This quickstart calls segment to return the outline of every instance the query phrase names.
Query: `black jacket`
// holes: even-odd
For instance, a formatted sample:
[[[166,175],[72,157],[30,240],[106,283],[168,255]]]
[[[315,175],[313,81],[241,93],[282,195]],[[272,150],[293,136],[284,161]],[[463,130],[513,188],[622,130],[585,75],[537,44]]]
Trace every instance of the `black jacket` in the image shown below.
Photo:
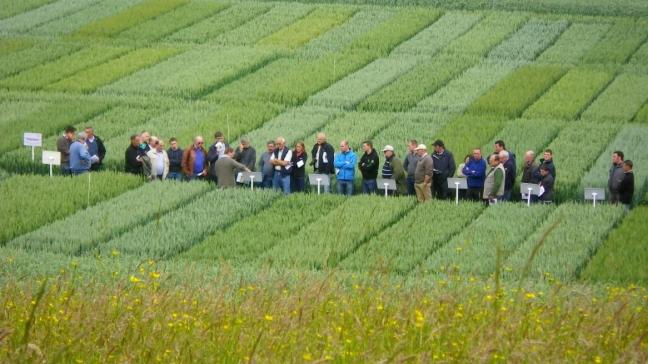
[[[440,175],[444,178],[452,177],[456,170],[456,165],[452,153],[446,150],[441,154],[433,153],[432,155],[435,175]]]
[[[167,151],[167,153],[169,161],[169,172],[172,173],[180,173],[182,172],[182,168],[181,166],[182,162],[183,150],[180,148],[174,151],[170,147]]]
[[[625,172],[622,180],[619,186],[619,201],[623,204],[631,204],[632,202],[634,191],[634,174],[631,170],[630,172]]]
[[[125,172],[135,174],[143,174],[143,161],[136,159],[146,153],[141,148],[130,145],[127,149],[125,153]]]
[[[362,174],[363,179],[368,180],[372,180],[377,178],[379,166],[379,159],[376,150],[373,148],[370,154],[363,153],[359,163],[359,168]]]
[[[333,164],[335,151],[332,145],[328,143],[324,143],[320,149],[319,144],[315,144],[312,149],[311,153],[312,159],[310,163],[313,167],[314,172],[320,174],[335,174],[335,169]],[[324,158],[324,154],[326,154],[327,163],[323,163]],[[316,159],[320,160],[319,161],[319,165],[315,168]],[[318,153],[318,148],[319,150],[319,156]]]
[[[100,169],[106,154],[106,151],[105,146],[101,138],[100,138],[95,135],[95,142],[97,146],[97,155],[99,159],[99,162],[91,165],[91,170],[96,171]]]
[[[554,166],[553,160],[547,161],[543,160],[545,159],[540,159],[540,166],[544,166],[548,167],[551,176],[555,179],[556,177],[555,164]],[[540,174],[540,168],[538,168],[535,173],[534,176],[538,181],[542,180],[542,178]]]
[[[514,187],[515,180],[516,176],[516,167],[515,160],[511,158],[509,158],[506,163],[505,162],[503,166],[505,170],[505,191],[511,191]]]
[[[292,164],[291,171],[292,176],[296,178],[300,178],[305,177],[305,169],[308,158],[308,156],[306,152],[302,153],[299,157],[295,151],[293,151],[291,161]],[[297,164],[301,160],[303,164],[299,168]]]
[[[538,166],[534,163],[533,163],[529,165],[525,163],[523,167],[523,172],[521,180],[522,183],[531,183],[535,184],[539,183],[538,175],[539,177]]]
[[[540,201],[553,201],[553,199],[554,177],[549,173],[540,181],[540,185],[544,188],[544,192],[539,198]]]

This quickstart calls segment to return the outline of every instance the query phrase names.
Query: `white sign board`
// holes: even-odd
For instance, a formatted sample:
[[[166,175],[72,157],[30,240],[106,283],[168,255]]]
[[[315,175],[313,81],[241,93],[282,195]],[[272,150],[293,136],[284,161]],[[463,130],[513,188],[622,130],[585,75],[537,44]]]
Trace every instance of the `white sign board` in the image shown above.
[[[465,178],[448,178],[447,181],[447,187],[450,189],[466,189],[468,188],[467,183],[467,179]]]
[[[330,179],[329,175],[325,174],[308,174],[310,186],[311,185],[315,186],[319,185],[322,186],[326,186],[330,185]]]
[[[380,189],[392,190],[396,190],[396,181],[393,179],[386,179],[380,178],[378,179],[377,180],[377,188]]]
[[[523,196],[532,195],[538,196],[540,193],[540,186],[539,184],[527,183],[521,183],[520,188],[520,192]]]
[[[262,176],[261,172],[240,172],[237,178],[237,182],[242,183],[261,183],[262,181]]]
[[[585,188],[584,193],[584,198],[585,200],[589,200],[604,201],[605,199],[605,189],[601,188]]]
[[[60,165],[61,163],[61,153],[57,151],[43,151],[42,154],[42,162],[43,164],[54,165]]]
[[[35,147],[41,147],[42,145],[42,134],[40,133],[33,133],[25,132],[23,136],[23,144],[24,146]]]

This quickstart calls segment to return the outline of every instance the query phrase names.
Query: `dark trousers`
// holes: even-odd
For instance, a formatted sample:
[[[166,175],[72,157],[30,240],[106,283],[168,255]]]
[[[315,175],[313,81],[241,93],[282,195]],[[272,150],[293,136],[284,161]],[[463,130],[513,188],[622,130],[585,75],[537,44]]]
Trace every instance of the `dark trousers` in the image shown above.
[[[438,199],[444,199],[448,198],[447,178],[441,174],[433,174],[432,192],[434,197]]]
[[[294,177],[293,175],[291,182],[291,191],[294,192],[304,192],[305,190],[305,177]]]
[[[468,200],[479,201],[482,199],[482,192],[483,188],[468,188],[468,189],[466,193],[466,197]]]
[[[414,178],[413,176],[409,177],[408,175],[407,180],[407,194],[410,195],[416,195],[414,184]]]

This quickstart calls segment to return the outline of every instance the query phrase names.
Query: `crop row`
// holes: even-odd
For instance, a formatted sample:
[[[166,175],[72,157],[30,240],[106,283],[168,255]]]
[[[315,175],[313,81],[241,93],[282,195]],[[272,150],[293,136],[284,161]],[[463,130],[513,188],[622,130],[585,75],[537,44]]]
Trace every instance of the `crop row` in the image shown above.
[[[38,90],[51,83],[72,75],[77,72],[102,63],[120,56],[129,51],[127,47],[114,47],[95,46],[84,48],[74,53],[62,57],[52,62],[42,64],[24,71],[16,75],[0,81],[0,87],[10,88]]]
[[[622,64],[626,62],[645,40],[648,35],[648,23],[644,20],[622,19],[617,21],[600,41],[593,47],[589,51],[584,57],[584,62],[589,63],[618,64]]]
[[[458,113],[462,112],[476,99],[498,82],[509,74],[515,69],[515,65],[511,64],[497,64],[479,63],[465,71],[436,92],[420,101],[414,110],[422,112],[436,111]]]
[[[362,271],[386,270],[406,275],[427,257],[445,244],[481,213],[484,204],[470,203],[463,203],[457,207],[450,201],[430,204],[421,204],[410,211],[403,218],[362,245],[352,254],[340,263],[341,268]],[[432,216],[434,221],[429,221]]]
[[[522,66],[507,77],[502,80],[487,92],[479,98],[468,108],[467,113],[475,115],[486,115],[499,116],[507,118],[512,118],[519,117],[526,108],[531,104],[560,78],[564,73],[563,68],[552,66]]]
[[[528,264],[528,276],[533,279],[556,279],[563,282],[570,282],[576,280],[587,263],[605,239],[608,233],[623,216],[623,208],[616,206],[599,206],[595,208],[587,205],[566,203],[556,208],[548,218],[503,264],[505,277],[516,280],[525,275],[525,268]]]
[[[280,242],[260,257],[256,263],[263,265],[280,265],[284,267],[311,268],[317,268],[321,269],[335,267],[345,258],[355,251],[363,243],[385,228],[399,220],[405,213],[412,209],[415,200],[408,198],[390,198],[377,203],[381,197],[375,196],[358,196],[346,201],[323,217],[300,230],[298,234]]]
[[[290,50],[298,48],[310,40],[315,38],[321,34],[326,32],[330,29],[336,27],[351,17],[355,9],[348,7],[335,6],[331,7],[326,6],[317,8],[304,17],[268,36],[260,40],[257,44],[260,46],[272,46]]]
[[[263,13],[256,17],[251,21],[245,23],[218,36],[210,42],[218,44],[232,46],[248,46],[253,45],[267,36],[295,22],[311,13],[315,8],[315,6],[296,3],[294,4],[279,4],[274,6],[267,12]]]
[[[476,60],[472,58],[460,55],[456,57],[440,56],[420,62],[410,70],[392,82],[368,97],[358,105],[358,110],[371,111],[407,111],[416,106],[416,104],[428,96],[440,89],[468,67],[474,64]]]
[[[380,58],[365,67],[351,74],[322,91],[310,97],[306,104],[310,105],[314,105],[352,109],[365,98],[389,83],[414,67],[418,59],[409,57],[404,58],[398,57]]]
[[[141,179],[129,175],[110,173],[94,173],[89,190],[88,179],[84,177],[76,177],[72,178],[18,175],[5,179],[0,184],[0,198],[4,204],[0,212],[0,246],[13,238],[28,232],[45,224],[67,216],[76,211],[118,195],[141,184]]]
[[[250,215],[254,215],[269,204],[279,195],[269,190],[260,190],[253,193],[245,190],[229,189],[231,190],[215,190],[201,196],[194,201],[180,208],[172,210],[168,213],[150,220],[123,234],[99,245],[99,250],[106,256],[118,252],[122,254],[138,255],[144,258],[150,258],[157,259],[168,258],[184,251],[220,230]],[[153,200],[152,207],[156,206]]]
[[[240,3],[234,4],[219,12],[205,19],[172,34],[165,38],[166,41],[179,42],[204,43],[212,40],[218,36],[232,29],[236,28],[262,14],[270,10],[272,5],[264,3]]]
[[[11,75],[40,65],[57,59],[61,57],[72,53],[81,48],[81,45],[72,43],[52,41],[54,42],[43,42],[17,52],[0,55],[0,77],[4,78]]]
[[[617,76],[615,79],[583,113],[581,117],[612,122],[627,121],[631,120],[642,106],[648,99],[648,76],[639,74],[629,74],[625,73]]]
[[[203,46],[183,53],[150,68],[145,69],[101,89],[103,92],[122,94],[134,93],[147,94],[157,94],[196,98],[263,66],[277,56],[275,52],[241,47],[227,48],[209,47]]]
[[[159,62],[176,55],[179,51],[172,48],[140,48],[104,63],[85,69],[59,81],[51,84],[45,87],[46,90],[79,92],[88,93],[93,92],[98,88],[129,75],[141,69],[147,68]]]
[[[59,0],[20,14],[14,16],[6,19],[0,20],[0,32],[7,33],[24,33],[30,29],[52,20],[56,19],[83,9],[99,1],[97,0]],[[3,8],[7,5],[3,2]]]
[[[291,238],[303,228],[312,224],[318,224],[319,219],[338,206],[343,202],[344,198],[334,195],[302,195],[294,194],[288,197],[277,199],[270,207],[256,214],[242,219],[223,231],[214,234],[184,253],[182,257],[188,259],[212,262],[219,261],[226,261],[236,266],[253,261],[259,256],[281,242]],[[296,215],[295,211],[300,211]]]
[[[124,10],[138,3],[141,0],[117,0],[107,1],[103,0],[93,4],[81,10],[43,24],[30,30],[27,34],[42,36],[40,35],[57,36],[73,33],[85,25]]]
[[[500,204],[488,208],[457,235],[450,240],[426,260],[422,267],[423,272],[452,274],[459,273],[465,275],[487,277],[496,272],[498,261],[498,253],[501,264],[522,245],[528,235],[534,232],[542,223],[553,209],[547,206],[535,206],[531,208],[521,204]]]
[[[201,1],[193,1],[187,4],[177,7],[153,19],[141,23],[120,33],[117,37],[121,40],[128,40],[130,44],[146,43],[155,41],[206,18],[222,10],[226,7],[225,3]]]
[[[54,0],[25,0],[17,2],[12,1],[3,3],[3,5],[0,9],[0,19],[10,18],[11,17],[28,11],[51,2]]]
[[[524,112],[524,117],[530,118],[547,117],[565,120],[573,120],[578,118],[580,114],[599,94],[609,83],[614,76],[612,72],[601,71],[592,69],[580,68],[575,68],[568,72],[539,99]]]
[[[613,152],[618,150],[623,152],[626,159],[632,160],[636,166],[644,166],[648,165],[648,153],[645,153],[645,148],[648,143],[648,127],[643,125],[631,124],[625,124],[620,130],[614,139],[591,167],[589,171],[582,179],[576,197],[579,198],[582,194],[584,188],[589,187],[607,188],[609,174],[608,172],[611,165],[611,157]],[[642,171],[639,173],[635,174],[635,201],[639,201],[642,197],[648,174]]]
[[[122,194],[115,198],[100,203],[24,235],[8,242],[7,247],[20,248],[32,251],[46,251],[71,255],[76,255],[91,251],[96,247],[110,240],[143,224],[160,219],[166,212],[176,209],[206,192],[210,186],[202,183],[150,183]]]
[[[568,24],[565,20],[550,21],[552,20],[531,19],[515,33],[488,53],[488,57],[491,61],[510,63],[508,62],[521,63],[532,62],[538,55],[554,42],[557,37],[567,28]]]
[[[42,107],[32,113],[28,113],[22,118],[17,119],[13,122],[0,125],[0,133],[3,137],[0,141],[0,152],[6,152],[19,147],[22,145],[22,136],[25,131],[35,132],[39,132],[45,135],[51,135],[60,132],[66,125],[79,123],[89,119],[105,111],[109,107],[105,103],[97,102],[90,102],[83,100],[66,103],[49,103],[46,107]]]
[[[611,25],[607,23],[574,23],[559,37],[557,41],[537,58],[537,62],[542,63],[558,64],[563,66],[570,65],[577,65],[581,63],[583,57],[590,49],[596,45],[609,29]]]
[[[126,30],[148,20],[153,19],[178,7],[189,3],[189,0],[145,0],[137,4],[113,15],[99,19],[84,26],[74,33],[75,36],[88,37],[113,37]]]
[[[466,32],[482,19],[482,15],[475,13],[448,12],[431,25],[397,47],[393,50],[392,54],[404,56],[433,56],[441,49],[453,40]]]
[[[625,284],[648,284],[648,273],[645,268],[645,264],[648,259],[648,252],[645,248],[645,242],[648,231],[646,220],[648,216],[648,207],[642,205],[632,210],[624,219],[620,226],[613,230],[587,266],[581,278],[591,282]]]

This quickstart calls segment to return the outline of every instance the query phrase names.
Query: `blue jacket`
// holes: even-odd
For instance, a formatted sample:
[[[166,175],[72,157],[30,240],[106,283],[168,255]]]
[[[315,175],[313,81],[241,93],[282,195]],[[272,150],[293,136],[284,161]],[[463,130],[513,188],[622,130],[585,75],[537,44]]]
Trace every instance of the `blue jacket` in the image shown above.
[[[464,167],[462,171],[467,178],[467,184],[468,188],[483,188],[486,173],[487,165],[486,161],[483,159],[479,160],[475,160],[471,157]]]
[[[355,167],[357,158],[355,154],[351,149],[347,152],[342,152],[335,155],[334,164],[336,171],[336,176],[338,180],[345,180],[349,181],[354,179],[355,171]]]
[[[70,167],[71,171],[86,171],[90,169],[91,163],[91,157],[89,153],[84,144],[76,141],[70,146],[70,161],[69,159]]]

